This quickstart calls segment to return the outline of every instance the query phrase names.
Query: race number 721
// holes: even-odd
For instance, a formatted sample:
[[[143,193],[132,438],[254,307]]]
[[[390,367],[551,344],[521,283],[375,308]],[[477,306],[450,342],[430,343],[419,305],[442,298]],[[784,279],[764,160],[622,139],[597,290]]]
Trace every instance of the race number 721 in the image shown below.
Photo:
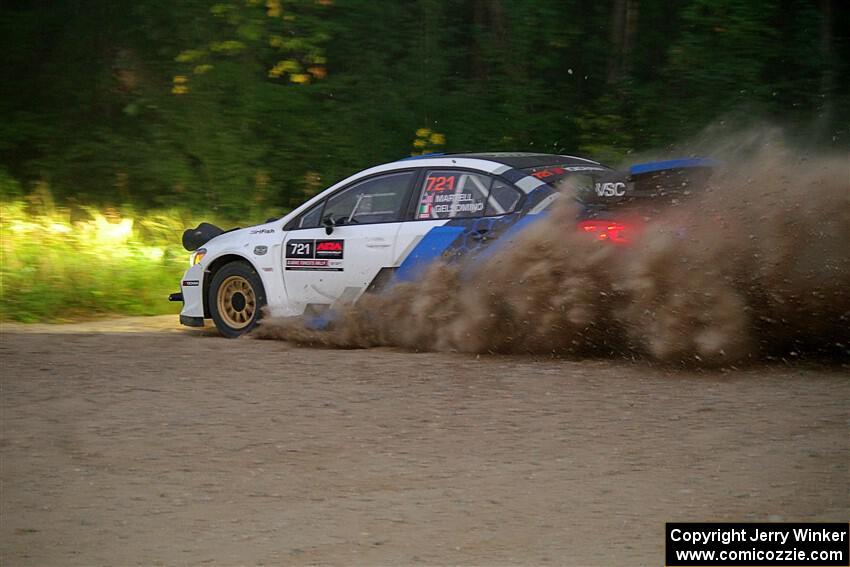
[[[448,176],[429,176],[426,180],[426,192],[434,192],[448,190],[454,191],[456,177],[450,175]]]
[[[313,252],[314,240],[291,240],[287,242],[286,257],[289,258],[313,258]]]

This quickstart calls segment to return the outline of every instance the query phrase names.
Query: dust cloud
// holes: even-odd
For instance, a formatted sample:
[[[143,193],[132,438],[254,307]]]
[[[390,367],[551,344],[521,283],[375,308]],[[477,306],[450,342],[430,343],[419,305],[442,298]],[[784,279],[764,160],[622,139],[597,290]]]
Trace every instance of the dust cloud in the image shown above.
[[[628,246],[616,246],[576,230],[577,204],[568,198],[559,199],[545,220],[532,225],[487,260],[466,265],[435,263],[416,282],[398,283],[382,293],[364,296],[355,304],[338,307],[330,330],[312,331],[302,318],[265,318],[254,334],[260,338],[277,338],[305,344],[352,348],[392,345],[420,351],[450,351],[474,353],[531,353],[573,357],[638,356],[668,363],[719,366],[779,357],[825,356],[847,357],[850,352],[850,157],[846,155],[805,155],[785,144],[776,132],[748,133],[698,149],[722,161],[705,189],[659,208],[657,202],[629,212],[646,222]]]

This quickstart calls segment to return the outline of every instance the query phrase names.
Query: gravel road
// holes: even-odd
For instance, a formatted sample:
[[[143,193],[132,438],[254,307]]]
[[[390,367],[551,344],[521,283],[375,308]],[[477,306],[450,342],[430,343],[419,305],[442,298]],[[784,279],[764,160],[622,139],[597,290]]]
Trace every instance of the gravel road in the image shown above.
[[[283,342],[221,339],[208,332],[176,329],[173,316],[57,326],[3,324],[0,345],[2,385],[0,564],[5,565],[179,564],[488,565],[663,565],[663,530],[665,521],[848,521],[850,509],[850,367],[839,363],[776,365],[725,371],[687,371],[630,361],[553,359],[402,352],[394,349],[334,350],[299,348]]]

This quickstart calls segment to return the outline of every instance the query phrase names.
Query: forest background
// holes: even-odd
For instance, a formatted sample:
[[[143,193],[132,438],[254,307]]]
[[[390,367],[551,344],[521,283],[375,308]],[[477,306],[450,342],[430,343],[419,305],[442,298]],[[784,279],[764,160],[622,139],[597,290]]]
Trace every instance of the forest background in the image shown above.
[[[2,239],[0,318],[29,321],[87,317],[105,313],[147,314],[173,311],[163,296],[176,288],[187,257],[179,245],[180,230],[202,219],[242,226],[284,213],[333,182],[368,166],[418,153],[496,150],[574,153],[618,165],[643,152],[670,152],[708,127],[738,129],[757,123],[779,124],[802,148],[846,151],[850,146],[850,4],[836,0],[232,0],[223,1],[5,0],[0,8],[0,52],[3,56],[0,108],[0,232]]]

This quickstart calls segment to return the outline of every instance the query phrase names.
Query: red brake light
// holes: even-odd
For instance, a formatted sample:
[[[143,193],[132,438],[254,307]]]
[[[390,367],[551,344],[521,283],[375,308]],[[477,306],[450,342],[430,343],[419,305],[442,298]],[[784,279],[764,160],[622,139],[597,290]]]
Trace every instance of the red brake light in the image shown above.
[[[607,220],[587,220],[579,222],[579,229],[583,232],[593,234],[597,240],[618,243],[628,243],[629,228],[624,224],[619,222]]]

